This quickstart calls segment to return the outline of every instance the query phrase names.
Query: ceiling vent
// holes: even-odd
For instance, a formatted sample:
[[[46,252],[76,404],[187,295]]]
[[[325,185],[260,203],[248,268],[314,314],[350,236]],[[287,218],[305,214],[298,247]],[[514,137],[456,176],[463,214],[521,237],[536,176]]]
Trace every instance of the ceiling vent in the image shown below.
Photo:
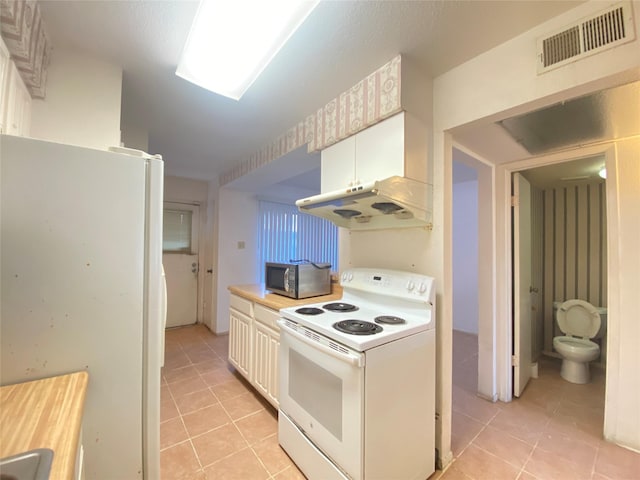
[[[548,71],[590,55],[603,51],[635,39],[632,9],[630,2],[623,2],[612,6],[596,15],[580,20],[571,25],[566,26],[554,34],[538,39],[537,44],[538,66],[538,74],[544,73]]]

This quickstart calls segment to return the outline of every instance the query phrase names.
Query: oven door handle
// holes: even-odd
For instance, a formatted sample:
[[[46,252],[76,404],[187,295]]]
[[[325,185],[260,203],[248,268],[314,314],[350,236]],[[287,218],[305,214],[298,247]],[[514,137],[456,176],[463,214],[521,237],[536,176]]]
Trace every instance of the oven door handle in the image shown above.
[[[306,336],[295,330],[288,325],[281,318],[277,322],[281,329],[281,333],[285,333],[313,348],[344,362],[359,368],[363,368],[365,363],[363,355],[358,355],[348,352],[339,351]],[[300,326],[299,328],[306,330],[305,327]]]

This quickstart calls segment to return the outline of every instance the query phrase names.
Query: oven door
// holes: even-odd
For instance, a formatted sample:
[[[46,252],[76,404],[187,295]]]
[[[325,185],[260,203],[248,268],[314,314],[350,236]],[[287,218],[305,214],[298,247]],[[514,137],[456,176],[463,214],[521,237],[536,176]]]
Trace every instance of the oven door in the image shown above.
[[[280,319],[279,376],[279,407],[297,426],[307,438],[342,470],[352,478],[362,478],[363,448],[363,429],[364,354],[349,349],[288,320]]]

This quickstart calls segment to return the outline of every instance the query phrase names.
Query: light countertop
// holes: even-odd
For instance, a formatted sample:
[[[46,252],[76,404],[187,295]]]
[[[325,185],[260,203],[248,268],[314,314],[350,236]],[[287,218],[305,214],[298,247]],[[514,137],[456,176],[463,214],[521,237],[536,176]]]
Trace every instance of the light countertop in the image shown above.
[[[0,387],[0,459],[9,456],[38,448],[48,448],[54,451],[50,479],[70,480],[74,477],[88,378],[88,372],[78,372],[29,382]]]
[[[332,284],[332,293],[328,295],[319,296],[302,299],[294,299],[273,293],[265,289],[263,284],[252,284],[248,285],[233,285],[228,287],[229,292],[272,309],[278,310],[284,308],[308,304],[334,301],[339,300],[342,296],[342,287],[336,284]]]

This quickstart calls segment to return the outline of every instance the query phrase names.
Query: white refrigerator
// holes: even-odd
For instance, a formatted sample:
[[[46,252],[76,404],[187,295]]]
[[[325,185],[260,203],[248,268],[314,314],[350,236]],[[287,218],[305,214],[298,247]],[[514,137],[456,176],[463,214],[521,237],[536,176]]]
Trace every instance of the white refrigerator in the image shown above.
[[[163,162],[159,156],[121,154],[0,134],[0,271],[0,384],[5,385],[83,370],[90,374],[83,421],[84,472],[86,480],[160,479],[159,452],[160,370],[163,356],[165,312],[162,267]]]

